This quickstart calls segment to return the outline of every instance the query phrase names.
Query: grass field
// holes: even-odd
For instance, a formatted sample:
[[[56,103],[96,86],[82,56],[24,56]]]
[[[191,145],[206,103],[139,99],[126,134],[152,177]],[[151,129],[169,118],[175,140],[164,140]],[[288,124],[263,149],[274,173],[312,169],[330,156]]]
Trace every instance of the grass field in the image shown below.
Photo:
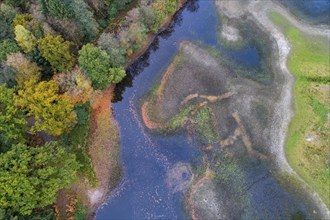
[[[328,207],[330,207],[330,159],[329,155],[330,129],[330,116],[329,112],[330,106],[329,90],[330,86],[329,63],[329,43],[325,37],[315,36],[309,35],[302,32],[290,23],[280,14],[274,12],[269,15],[272,20],[280,29],[284,34],[290,43],[292,48],[287,64],[290,71],[296,78],[294,89],[295,115],[290,125],[286,143],[286,155],[290,164],[298,173],[322,198]]]

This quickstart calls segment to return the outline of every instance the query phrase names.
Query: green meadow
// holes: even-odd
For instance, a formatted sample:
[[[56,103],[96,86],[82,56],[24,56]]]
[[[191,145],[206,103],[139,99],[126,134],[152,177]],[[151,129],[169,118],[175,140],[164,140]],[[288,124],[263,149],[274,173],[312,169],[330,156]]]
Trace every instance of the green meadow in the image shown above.
[[[269,15],[272,20],[280,29],[284,34],[291,45],[292,49],[287,64],[290,71],[295,77],[294,94],[295,114],[290,124],[286,144],[286,155],[288,160],[291,165],[298,173],[322,198],[328,207],[330,207],[330,169],[329,148],[330,124],[329,113],[330,105],[329,90],[330,86],[329,65],[329,43],[325,37],[315,36],[304,33],[291,24],[280,14],[274,12]]]

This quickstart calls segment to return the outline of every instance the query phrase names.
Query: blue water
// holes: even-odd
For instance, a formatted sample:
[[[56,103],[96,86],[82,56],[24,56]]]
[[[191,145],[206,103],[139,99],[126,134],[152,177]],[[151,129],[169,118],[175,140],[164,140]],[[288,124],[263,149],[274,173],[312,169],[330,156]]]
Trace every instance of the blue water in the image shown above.
[[[177,53],[180,42],[184,40],[194,41],[217,50],[234,60],[237,64],[244,65],[250,68],[257,68],[261,65],[258,50],[254,45],[247,45],[239,50],[231,50],[219,44],[216,33],[219,23],[218,17],[211,1],[201,1],[196,4],[188,6],[178,14],[172,26],[158,38],[149,51],[137,62],[128,69],[129,75],[117,88],[116,103],[113,104],[114,115],[119,127],[121,140],[121,160],[123,168],[123,176],[120,184],[111,195],[106,205],[97,212],[97,219],[190,219],[185,213],[182,193],[174,192],[169,188],[165,181],[167,172],[178,162],[189,163],[194,166],[198,166],[203,154],[196,145],[187,138],[186,134],[166,137],[150,133],[143,125],[139,111],[142,99],[151,89],[161,76],[163,72]],[[296,208],[295,202],[280,186],[274,178],[268,178],[269,183],[278,187],[277,191],[283,191],[276,203],[288,201]],[[260,211],[261,214],[266,212],[276,214],[282,208],[270,209],[274,204],[265,204],[264,211]],[[263,199],[258,195],[259,191],[251,191],[251,198],[257,202],[254,208],[257,210],[255,215],[258,216],[258,199]],[[261,182],[258,188],[265,191],[267,186]]]
[[[325,24],[329,25],[330,23],[330,1],[328,0],[279,0],[285,5],[294,13],[310,22],[318,24]]]

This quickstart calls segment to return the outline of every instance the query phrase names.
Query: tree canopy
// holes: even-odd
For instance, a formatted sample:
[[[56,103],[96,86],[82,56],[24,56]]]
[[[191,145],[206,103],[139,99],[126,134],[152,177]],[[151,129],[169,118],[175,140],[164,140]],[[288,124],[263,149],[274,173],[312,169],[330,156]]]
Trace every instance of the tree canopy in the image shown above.
[[[68,131],[72,128],[75,123],[76,119],[76,115],[74,111],[73,112],[74,107],[66,96],[61,96],[57,93],[59,89],[57,84],[52,80],[48,81],[44,81],[37,83],[31,79],[30,81],[26,82],[21,90],[19,90],[16,99],[16,105],[23,110],[27,112],[27,116],[31,116],[36,120],[30,131],[33,132],[40,131],[44,131],[51,135],[61,135],[63,132]]]
[[[21,25],[17,25],[16,27],[15,25],[15,38],[18,44],[26,53],[30,52],[35,48],[37,41],[33,34],[31,32]]]
[[[19,51],[18,53],[12,54],[8,56],[6,64],[16,70],[16,80],[18,84],[18,85],[22,86],[24,82],[28,81],[29,80],[39,81],[41,73],[41,70],[36,63],[33,62],[21,53]]]
[[[48,34],[47,36],[38,40],[38,48],[41,54],[51,65],[54,71],[61,71],[70,70],[73,66],[75,62],[75,59],[73,55],[70,51],[70,46],[74,45],[72,44],[74,43],[68,41],[64,41],[64,40],[60,35],[54,36]]]
[[[36,208],[41,208],[49,205],[53,203],[55,199],[57,191],[62,188],[69,187],[70,185],[75,179],[76,172],[79,167],[74,155],[65,152],[64,148],[60,147],[56,142],[48,142],[46,145],[37,147],[29,147],[23,144],[13,145],[11,149],[5,153],[0,154],[0,207],[13,210],[25,215],[31,214],[32,210]]]
[[[109,86],[111,81],[110,76],[109,78],[110,60],[110,56],[103,50],[94,46],[91,44],[85,44],[79,52],[79,59],[78,57],[79,65],[83,71],[84,70],[93,83],[93,87],[97,89],[103,89]]]
[[[13,40],[9,39],[6,39],[1,42],[0,43],[0,62],[6,60],[8,55],[18,52],[20,49],[17,44]]]
[[[23,138],[24,133],[27,129],[26,124],[27,123],[22,112],[14,106],[14,89],[9,89],[4,85],[0,85],[0,152],[5,148],[13,143],[24,142],[24,136]]]

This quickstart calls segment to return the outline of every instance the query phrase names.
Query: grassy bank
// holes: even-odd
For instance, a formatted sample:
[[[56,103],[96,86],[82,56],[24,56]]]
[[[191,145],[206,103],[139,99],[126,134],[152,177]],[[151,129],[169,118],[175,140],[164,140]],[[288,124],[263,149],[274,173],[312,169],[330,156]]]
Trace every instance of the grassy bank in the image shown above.
[[[295,115],[290,125],[286,145],[286,155],[290,164],[299,174],[322,198],[328,207],[330,207],[330,199],[328,195],[330,195],[330,178],[329,147],[330,134],[329,111],[330,107],[329,92],[329,84],[330,80],[329,71],[329,45],[326,38],[306,34],[302,32],[290,23],[280,14],[274,12],[269,15],[272,20],[280,29],[284,34],[290,43],[292,48],[287,64],[290,71],[296,78],[294,89]]]

